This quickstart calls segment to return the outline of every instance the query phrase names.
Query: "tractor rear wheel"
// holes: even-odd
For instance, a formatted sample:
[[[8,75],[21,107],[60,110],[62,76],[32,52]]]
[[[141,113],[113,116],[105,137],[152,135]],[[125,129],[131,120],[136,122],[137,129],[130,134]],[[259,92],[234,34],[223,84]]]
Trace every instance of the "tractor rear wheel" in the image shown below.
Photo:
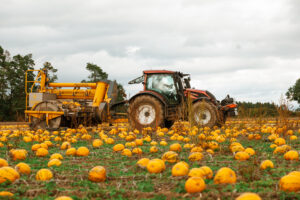
[[[210,102],[206,101],[199,101],[193,104],[193,124],[197,125],[198,126],[203,126],[212,127],[216,125],[217,125],[218,119],[218,115],[216,106]]]
[[[130,103],[128,112],[129,116],[129,120],[132,127],[141,130],[144,128],[149,127],[155,128],[159,126],[162,126],[164,121],[164,116],[163,107],[161,103],[155,98],[148,95],[144,95],[136,97],[131,103]]]

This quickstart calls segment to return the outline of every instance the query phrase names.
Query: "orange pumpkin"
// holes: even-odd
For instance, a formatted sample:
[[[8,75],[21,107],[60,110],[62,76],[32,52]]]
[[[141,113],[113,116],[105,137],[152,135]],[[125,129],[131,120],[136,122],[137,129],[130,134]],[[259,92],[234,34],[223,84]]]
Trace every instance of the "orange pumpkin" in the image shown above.
[[[169,149],[170,151],[181,152],[182,148],[180,144],[179,143],[175,143],[169,146],[171,147]]]
[[[132,151],[132,153],[140,155],[142,154],[142,149],[140,148],[134,148]]]
[[[130,157],[132,156],[132,151],[131,153],[130,149],[125,148],[125,150],[124,148],[121,154],[125,156]]]
[[[202,160],[203,156],[203,154],[199,152],[192,152],[189,156],[188,158],[189,160],[195,162],[193,161],[197,161]]]
[[[104,167],[102,166],[97,166],[93,168],[89,171],[89,174],[88,179],[93,182],[102,182],[106,180],[106,171]]]
[[[12,197],[15,195],[13,193],[6,191],[1,191],[0,193],[0,197],[6,197],[4,198],[8,197]]]
[[[274,165],[272,161],[270,160],[266,160],[262,161],[262,162],[260,166],[260,169],[264,170],[268,168],[274,168]]]
[[[13,183],[15,181],[20,178],[20,176],[18,172],[14,169],[10,167],[4,166],[6,167],[1,167],[0,170],[0,183],[2,183],[8,180],[9,181]]]
[[[0,158],[0,167],[8,166],[8,162],[4,159]]]
[[[67,149],[66,154],[66,155],[71,156],[72,154],[72,156],[76,155],[77,150],[76,149],[72,147],[72,148]]]
[[[235,159],[237,160],[244,161],[249,159],[250,157],[248,153],[244,152],[237,152],[235,155]]]
[[[62,155],[58,153],[55,153],[50,156],[50,160],[55,159],[57,159],[62,160],[63,158],[63,156]]]
[[[10,152],[11,155],[14,161],[18,160],[22,160],[26,159],[27,155],[27,151],[24,149],[12,149]]]
[[[167,151],[167,152],[163,154],[162,159],[164,161],[166,161],[170,163],[174,163],[178,161],[178,154],[176,152],[172,151]]]
[[[289,174],[287,175],[282,177],[279,182],[280,189],[284,191],[291,192],[296,192],[300,191],[300,176],[296,174]]]
[[[29,165],[25,163],[21,162],[22,163],[18,163],[15,167],[16,170],[21,174],[25,174],[29,175],[31,173],[31,169]]]
[[[37,172],[36,176],[36,180],[43,181],[51,180],[53,177],[53,176],[52,172],[48,169],[41,169]]]
[[[79,156],[88,156],[89,154],[89,149],[86,147],[79,147],[76,152],[76,155]]]
[[[48,167],[55,166],[60,166],[61,165],[61,161],[59,159],[53,158],[55,159],[51,159],[48,163]]]
[[[172,176],[185,176],[187,175],[189,171],[189,167],[187,163],[183,162],[179,162],[175,164],[172,168]]]
[[[114,144],[113,151],[116,152],[123,151],[125,147],[124,146],[123,144],[116,144],[115,146]]]
[[[249,193],[247,192],[240,195],[240,196],[235,199],[237,200],[261,200],[260,196],[259,195],[254,193]]]
[[[92,144],[94,148],[98,148],[103,145],[103,144],[102,140],[98,139],[94,139],[96,140],[93,140],[93,144]]]
[[[140,161],[139,159],[137,163],[136,163],[139,167],[144,168],[146,168],[150,160],[147,158],[141,158]]]
[[[147,165],[147,169],[149,173],[158,173],[162,172],[165,168],[165,164],[163,160],[157,159],[153,159],[149,161]]]
[[[200,177],[190,177],[185,183],[185,190],[189,193],[193,193],[202,192],[204,190],[206,186],[204,180]]]
[[[153,153],[154,153],[158,152],[158,148],[155,146],[151,146],[150,148],[150,152]]]
[[[217,172],[214,178],[214,183],[217,184],[235,184],[236,182],[236,176],[235,172],[231,169],[227,167],[222,167],[224,168],[220,168]]]
[[[61,150],[65,150],[71,148],[71,146],[70,142],[63,142],[60,148]]]
[[[36,156],[40,157],[44,157],[48,155],[48,150],[44,148],[39,148],[38,150],[37,148],[36,155]]]
[[[287,152],[284,154],[284,159],[287,160],[299,160],[299,153],[298,152],[294,150],[291,150]]]
[[[55,200],[74,200],[70,197],[66,196],[62,196],[55,198]]]
[[[251,148],[245,148],[247,149],[243,150],[251,156],[255,155],[255,150]]]

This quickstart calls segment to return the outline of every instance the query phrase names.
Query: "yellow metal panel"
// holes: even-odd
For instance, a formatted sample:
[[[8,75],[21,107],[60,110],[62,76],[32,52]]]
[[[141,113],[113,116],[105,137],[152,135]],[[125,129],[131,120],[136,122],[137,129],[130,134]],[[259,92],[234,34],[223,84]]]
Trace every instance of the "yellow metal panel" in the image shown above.
[[[100,103],[103,101],[105,96],[107,92],[108,86],[108,84],[104,82],[97,82],[97,85],[95,93],[93,100],[93,105],[91,106],[95,107],[99,107]]]
[[[49,83],[49,85],[47,86],[52,87],[85,87],[96,88],[96,83]]]

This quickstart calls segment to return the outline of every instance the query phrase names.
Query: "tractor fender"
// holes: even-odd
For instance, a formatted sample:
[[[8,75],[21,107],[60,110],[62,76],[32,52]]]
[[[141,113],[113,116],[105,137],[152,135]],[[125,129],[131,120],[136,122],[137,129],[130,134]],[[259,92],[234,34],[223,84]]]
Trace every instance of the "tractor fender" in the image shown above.
[[[137,97],[143,95],[149,95],[154,97],[160,101],[165,108],[167,105],[166,101],[165,100],[159,93],[152,91],[143,91],[141,92],[140,92],[136,94],[129,99],[129,103],[130,103]]]

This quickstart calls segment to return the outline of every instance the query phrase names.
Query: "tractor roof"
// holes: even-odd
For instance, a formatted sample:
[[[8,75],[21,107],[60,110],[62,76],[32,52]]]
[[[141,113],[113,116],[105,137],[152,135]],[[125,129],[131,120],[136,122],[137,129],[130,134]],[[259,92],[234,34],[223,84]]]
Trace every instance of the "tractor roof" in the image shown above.
[[[142,72],[145,74],[174,74],[175,72],[175,71],[161,70],[146,70]]]

